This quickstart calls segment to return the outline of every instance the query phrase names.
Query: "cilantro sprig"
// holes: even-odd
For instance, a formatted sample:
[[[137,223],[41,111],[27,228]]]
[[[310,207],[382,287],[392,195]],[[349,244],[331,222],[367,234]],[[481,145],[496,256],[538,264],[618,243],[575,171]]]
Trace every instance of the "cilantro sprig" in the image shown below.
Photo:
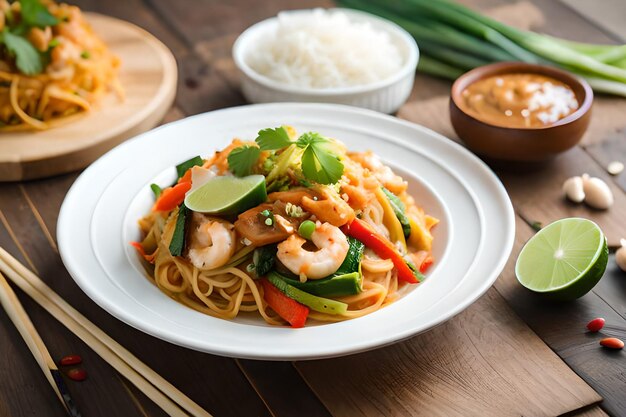
[[[50,13],[46,6],[43,5],[40,0],[20,0],[20,13],[24,24],[29,27],[35,27],[44,28],[47,26],[53,26],[59,23],[58,19]]]
[[[20,19],[18,21],[7,14],[6,19],[6,25],[0,33],[0,45],[3,45],[8,53],[15,58],[15,64],[18,70],[24,74],[31,75],[41,73],[44,69],[47,58],[46,54],[39,51],[27,40],[26,36],[32,28],[42,28],[57,25],[60,21],[50,13],[46,6],[39,0],[20,0]]]
[[[43,63],[39,51],[26,39],[11,32],[5,27],[1,33],[0,40],[11,54],[15,56],[17,68],[24,74],[31,75],[42,72],[43,68]]]
[[[333,149],[333,141],[315,132],[306,132],[293,141],[284,127],[272,128],[260,130],[255,141],[257,146],[247,145],[234,149],[228,156],[229,169],[237,176],[251,175],[253,166],[258,160],[261,151],[273,151],[292,146],[302,149],[301,163],[302,175],[309,181],[321,184],[333,184],[339,181],[343,174],[344,166]]]
[[[255,140],[261,150],[274,150],[281,149],[288,146],[292,143],[287,131],[284,127],[273,128],[275,129],[267,128],[269,129],[264,129],[258,132],[258,136]]]
[[[343,164],[332,151],[331,146],[332,144],[330,140],[316,133],[310,132],[300,136],[296,142],[297,146],[304,149],[302,157],[302,170],[305,177],[310,180],[323,184],[334,184],[342,177],[344,168]]]
[[[258,160],[261,151],[259,147],[247,145],[242,146],[232,150],[227,157],[229,168],[236,176],[240,177],[252,174],[252,169],[254,165]]]

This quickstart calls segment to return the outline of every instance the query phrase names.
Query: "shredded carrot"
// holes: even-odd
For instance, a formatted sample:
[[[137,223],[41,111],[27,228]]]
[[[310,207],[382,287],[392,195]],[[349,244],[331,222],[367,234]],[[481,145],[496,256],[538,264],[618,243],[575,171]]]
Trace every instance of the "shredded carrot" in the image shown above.
[[[181,182],[174,186],[164,189],[152,208],[153,211],[168,211],[172,210],[178,206],[184,201],[185,195],[191,188],[191,182]]]

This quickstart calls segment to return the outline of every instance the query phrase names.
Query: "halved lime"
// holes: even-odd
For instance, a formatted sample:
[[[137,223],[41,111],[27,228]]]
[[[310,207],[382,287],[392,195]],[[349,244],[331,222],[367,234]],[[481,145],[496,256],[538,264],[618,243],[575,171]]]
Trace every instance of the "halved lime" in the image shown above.
[[[187,194],[185,198],[185,203],[186,207],[193,211],[210,214],[237,214],[264,202],[267,198],[265,179],[264,175],[249,175],[251,176],[241,177],[222,176],[213,178],[197,189]]]
[[[552,298],[564,300],[571,300],[581,297],[593,288],[604,274],[608,260],[608,248],[605,236],[600,228],[593,222],[587,219],[579,218],[566,218],[554,222],[542,229],[526,243],[518,257],[515,270],[518,281],[525,287],[533,291],[548,295]]]

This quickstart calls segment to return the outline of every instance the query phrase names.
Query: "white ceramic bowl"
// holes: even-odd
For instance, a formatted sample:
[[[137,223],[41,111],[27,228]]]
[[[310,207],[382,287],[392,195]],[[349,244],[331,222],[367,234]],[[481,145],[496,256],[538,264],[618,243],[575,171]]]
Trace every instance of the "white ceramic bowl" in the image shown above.
[[[406,101],[412,90],[419,54],[417,44],[410,34],[396,24],[368,13],[349,9],[331,9],[343,11],[351,20],[358,22],[369,22],[373,28],[389,33],[392,42],[400,49],[404,62],[400,70],[392,76],[371,84],[341,88],[319,89],[298,87],[281,83],[260,74],[247,65],[247,54],[258,44],[259,40],[276,29],[278,18],[274,17],[257,23],[249,28],[240,35],[233,46],[233,57],[236,65],[242,73],[241,84],[243,93],[247,100],[253,103],[284,102],[319,102],[344,104],[366,108],[386,113],[393,113]],[[311,13],[312,9],[283,12],[290,14],[302,14]]]

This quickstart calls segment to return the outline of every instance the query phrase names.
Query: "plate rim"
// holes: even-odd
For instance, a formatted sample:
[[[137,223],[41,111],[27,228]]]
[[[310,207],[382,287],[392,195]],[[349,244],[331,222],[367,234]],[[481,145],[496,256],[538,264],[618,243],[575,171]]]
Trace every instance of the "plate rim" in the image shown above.
[[[248,105],[216,110],[192,116],[163,125],[132,138],[108,152],[86,169],[71,186],[62,204],[57,226],[57,237],[61,258],[69,273],[80,288],[97,304],[118,319],[129,325],[153,336],[188,348],[217,355],[231,357],[268,360],[304,360],[334,357],[361,352],[390,345],[431,329],[451,319],[471,305],[491,287],[503,269],[510,256],[513,246],[515,234],[515,215],[511,201],[502,183],[489,167],[475,155],[457,143],[423,126],[391,116],[368,110],[344,105],[311,103],[271,103]],[[66,237],[64,233],[68,220],[68,207],[76,191],[88,174],[97,169],[104,157],[114,150],[120,153],[127,146],[158,130],[178,124],[188,123],[190,119],[202,118],[209,114],[245,111],[250,108],[264,110],[279,109],[283,106],[289,106],[292,111],[295,105],[311,112],[317,109],[324,111],[340,111],[357,114],[369,118],[385,120],[390,123],[399,124],[439,141],[444,141],[483,174],[488,177],[497,192],[495,201],[503,205],[506,227],[504,239],[505,243],[497,262],[487,278],[459,303],[422,329],[408,328],[391,336],[375,338],[374,342],[353,344],[349,347],[327,351],[320,354],[295,355],[275,354],[264,352],[252,352],[247,347],[236,351],[220,349],[215,347],[190,343],[188,339],[165,337],[157,332],[150,331],[118,311],[117,307],[113,306],[97,294],[92,294],[91,290],[74,269],[66,252]],[[473,195],[472,189],[463,180],[462,187]],[[399,140],[400,143],[407,145],[406,140]],[[450,171],[459,176],[454,169],[449,168]]]

